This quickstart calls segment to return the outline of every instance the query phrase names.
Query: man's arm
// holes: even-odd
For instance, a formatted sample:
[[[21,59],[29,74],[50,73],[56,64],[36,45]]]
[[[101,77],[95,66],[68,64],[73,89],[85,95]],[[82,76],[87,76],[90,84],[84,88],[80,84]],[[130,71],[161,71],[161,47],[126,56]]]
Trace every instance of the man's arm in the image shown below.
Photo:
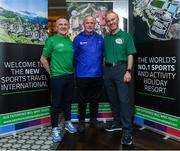
[[[128,58],[128,64],[127,69],[132,70],[133,64],[133,55],[129,55]]]
[[[74,58],[73,62],[73,66],[76,67],[76,62],[78,61],[76,61],[78,58],[78,38],[76,36],[73,41],[74,57],[72,58]]]
[[[93,10],[95,14],[98,14],[98,12],[91,4],[91,9]]]
[[[130,82],[132,78],[131,72],[133,65],[133,55],[128,55],[128,63],[126,72],[124,76],[124,82]]]
[[[81,11],[81,14],[83,14],[90,8],[91,4],[89,2],[88,6]]]
[[[47,59],[47,57],[41,56],[40,61],[46,71],[50,74],[50,68],[49,63]]]

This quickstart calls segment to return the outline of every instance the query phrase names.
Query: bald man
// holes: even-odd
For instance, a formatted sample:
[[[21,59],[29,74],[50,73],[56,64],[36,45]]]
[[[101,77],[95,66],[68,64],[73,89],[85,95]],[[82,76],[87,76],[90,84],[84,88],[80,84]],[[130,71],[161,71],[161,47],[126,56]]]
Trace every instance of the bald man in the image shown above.
[[[67,19],[63,18],[59,18],[56,22],[55,27],[57,34],[54,35],[50,37],[46,40],[40,60],[43,66],[50,76],[51,88],[51,96],[52,96],[50,113],[51,117],[52,131],[52,139],[55,143],[62,140],[62,136],[58,124],[59,110],[60,108],[62,112],[63,110],[65,121],[64,126],[66,130],[70,133],[75,133],[77,130],[73,125],[70,120],[71,120],[71,103],[73,96],[74,81],[72,80],[74,79],[73,72],[74,72],[73,65],[73,51],[72,42],[67,36],[67,35],[69,28],[69,23]],[[50,63],[49,65],[48,58],[50,58]]]
[[[87,102],[89,102],[90,112],[90,125],[94,127],[95,126],[97,125],[98,103],[98,102],[100,98],[102,86],[102,68],[103,46],[103,37],[96,32],[94,31],[96,22],[95,18],[91,16],[86,16],[83,21],[84,31],[80,33],[80,34],[76,36],[73,42],[74,54],[74,60],[75,70],[76,82],[79,94],[78,96],[79,106],[78,110],[79,126],[79,132],[84,132],[85,128],[86,108]]]

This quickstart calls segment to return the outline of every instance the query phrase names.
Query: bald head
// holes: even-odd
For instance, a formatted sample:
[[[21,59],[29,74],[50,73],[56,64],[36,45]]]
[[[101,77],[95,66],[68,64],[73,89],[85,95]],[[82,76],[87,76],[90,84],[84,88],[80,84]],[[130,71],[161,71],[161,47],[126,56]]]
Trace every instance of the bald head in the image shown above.
[[[119,19],[118,14],[112,11],[109,11],[106,15],[106,23],[108,27],[110,33],[111,32],[113,34],[117,32],[118,29],[119,31]]]
[[[56,26],[61,22],[66,22],[69,26],[69,21],[65,18],[58,18],[56,21],[55,26]]]
[[[65,18],[61,18],[57,19],[57,20],[55,24],[55,28],[57,33],[63,36],[66,36],[70,27],[69,24],[68,20]]]
[[[96,23],[96,19],[92,16],[88,15],[89,16],[85,16],[83,20],[83,24],[84,23],[88,20],[92,20],[95,24]]]
[[[115,16],[118,21],[119,21],[119,17],[117,13],[111,10],[112,11],[108,11],[106,14],[106,22],[109,15],[114,16]]]
[[[87,16],[85,17],[84,18],[83,22],[85,33],[86,31],[89,35],[90,34],[94,31],[96,22],[95,18],[92,16]]]

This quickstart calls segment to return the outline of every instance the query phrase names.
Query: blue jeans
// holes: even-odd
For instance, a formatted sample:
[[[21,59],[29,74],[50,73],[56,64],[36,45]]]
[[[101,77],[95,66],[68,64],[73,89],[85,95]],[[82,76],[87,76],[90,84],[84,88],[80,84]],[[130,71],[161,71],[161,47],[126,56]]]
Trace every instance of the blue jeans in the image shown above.
[[[58,120],[60,109],[64,114],[65,121],[67,121],[71,119],[71,103],[73,98],[74,82],[74,76],[72,75],[65,75],[63,76],[51,77],[50,82],[51,80],[51,98],[52,96],[51,103],[50,113],[51,115],[51,121],[52,127],[57,127],[58,125]]]
[[[129,95],[129,83],[127,83],[123,81],[124,75],[126,71],[127,67],[127,63],[118,63],[117,65],[109,67],[107,66],[104,67],[104,80],[105,88],[107,95],[108,99],[110,103],[113,115],[114,120],[118,119],[120,116],[120,120],[122,125],[123,133],[127,134],[131,134],[132,132],[132,102],[130,102]]]

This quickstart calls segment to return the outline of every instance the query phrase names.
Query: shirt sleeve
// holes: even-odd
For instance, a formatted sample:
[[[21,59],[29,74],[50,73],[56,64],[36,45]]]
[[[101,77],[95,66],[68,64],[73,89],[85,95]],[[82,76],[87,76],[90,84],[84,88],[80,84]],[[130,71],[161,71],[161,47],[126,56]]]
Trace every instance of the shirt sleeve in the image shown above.
[[[42,55],[45,57],[49,57],[53,49],[52,47],[52,43],[51,38],[48,38],[45,42],[45,44],[43,48]]]
[[[136,52],[136,50],[132,36],[129,34],[128,33],[129,37],[128,35],[127,45],[127,49],[128,55],[133,54],[137,53]]]
[[[73,41],[74,57],[73,62],[74,67],[76,67],[78,56],[78,38],[76,36]]]

